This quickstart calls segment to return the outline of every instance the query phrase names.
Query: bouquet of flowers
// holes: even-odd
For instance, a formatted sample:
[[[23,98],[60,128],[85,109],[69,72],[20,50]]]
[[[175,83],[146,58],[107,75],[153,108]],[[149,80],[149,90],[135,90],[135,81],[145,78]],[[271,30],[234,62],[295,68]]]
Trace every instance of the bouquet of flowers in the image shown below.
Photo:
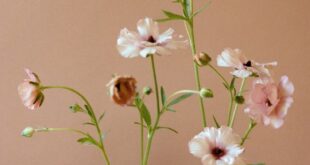
[[[204,52],[197,52],[195,44],[194,18],[208,7],[209,3],[197,10],[193,9],[193,0],[175,0],[174,2],[182,8],[183,13],[162,10],[166,18],[154,20],[150,18],[143,18],[137,22],[137,31],[131,31],[126,28],[121,30],[117,40],[117,47],[119,54],[125,58],[143,58],[150,61],[154,84],[150,87],[144,87],[141,91],[137,90],[137,81],[133,76],[125,75],[115,75],[107,85],[108,91],[112,101],[123,107],[135,107],[141,120],[134,123],[140,127],[141,153],[141,165],[148,165],[154,136],[159,130],[164,129],[177,133],[175,129],[161,125],[161,117],[170,112],[174,112],[175,105],[192,96],[197,97],[202,121],[202,131],[193,137],[188,143],[189,153],[200,159],[203,165],[239,165],[250,164],[242,157],[245,147],[245,143],[256,125],[260,123],[278,129],[283,125],[285,117],[293,102],[294,86],[287,76],[282,76],[278,82],[272,76],[271,69],[276,66],[277,62],[260,63],[246,57],[240,49],[225,48],[213,61],[210,55]],[[24,137],[31,137],[37,132],[70,131],[81,135],[81,139],[76,140],[80,143],[94,146],[100,150],[107,165],[111,164],[105,144],[104,135],[99,123],[104,117],[104,113],[97,115],[90,102],[82,93],[68,86],[46,85],[40,80],[38,75],[29,69],[25,69],[28,77],[17,88],[22,101],[29,110],[37,110],[43,105],[45,98],[44,93],[52,89],[63,89],[76,95],[81,99],[81,103],[77,103],[70,106],[70,110],[74,113],[82,113],[90,118],[82,124],[92,126],[96,131],[98,135],[93,135],[85,131],[73,128],[27,127],[21,132]],[[168,95],[166,94],[164,86],[157,82],[156,58],[163,58],[177,49],[185,49],[189,47],[192,49],[193,62],[196,85],[195,90],[191,89],[180,90]],[[208,69],[219,77],[219,82],[227,91],[229,98],[226,123],[220,123],[213,114],[213,123],[207,123],[204,100],[213,98],[213,91],[208,88],[204,88],[200,81],[199,69]],[[249,116],[249,125],[242,137],[233,130],[239,107],[245,103],[244,113]],[[163,32],[159,31],[159,22],[183,21],[187,32],[187,37],[180,36],[174,34],[174,29],[170,28]],[[143,98],[155,93],[156,110],[149,109]],[[227,79],[216,67],[225,67],[230,69],[231,77]],[[247,83],[251,83],[249,90],[245,89]],[[157,112],[152,116],[151,110]]]

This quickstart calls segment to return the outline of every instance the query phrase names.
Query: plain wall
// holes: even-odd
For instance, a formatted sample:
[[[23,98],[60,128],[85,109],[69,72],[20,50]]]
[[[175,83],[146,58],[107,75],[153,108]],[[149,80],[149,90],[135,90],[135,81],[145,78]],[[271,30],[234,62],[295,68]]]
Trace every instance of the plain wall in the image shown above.
[[[180,7],[167,0],[27,0],[0,0],[0,103],[0,165],[60,165],[105,164],[100,153],[95,147],[79,145],[76,141],[80,136],[72,133],[48,133],[37,134],[31,139],[21,137],[20,132],[25,126],[66,127],[79,128],[85,130],[94,130],[90,127],[81,125],[88,118],[84,115],[71,113],[67,107],[79,101],[78,97],[62,90],[50,90],[45,92],[46,97],[43,107],[37,111],[28,111],[22,104],[17,94],[17,86],[26,77],[23,68],[27,67],[38,73],[45,85],[67,85],[76,88],[87,96],[95,108],[97,114],[107,111],[102,126],[107,134],[105,144],[113,165],[139,165],[139,127],[132,123],[139,120],[136,109],[117,106],[111,102],[105,86],[113,74],[129,74],[137,77],[139,90],[148,85],[153,85],[149,61],[143,58],[127,59],[120,56],[116,49],[116,39],[123,26],[135,31],[137,20],[146,17],[159,18],[163,16],[160,9],[165,9],[180,12]],[[247,56],[260,62],[278,61],[279,65],[275,70],[275,78],[279,79],[281,75],[288,75],[295,85],[296,91],[294,97],[295,101],[281,129],[277,130],[259,125],[246,143],[246,150],[243,156],[249,163],[265,162],[269,165],[308,165],[310,160],[309,149],[309,85],[310,19],[309,0],[214,0],[206,10],[196,18],[195,25],[198,51],[206,51],[214,58],[226,47],[242,49]],[[202,129],[197,97],[193,97],[176,106],[177,113],[166,113],[162,119],[162,125],[172,127],[180,131],[177,135],[166,130],[158,131],[155,137],[149,165],[199,165],[201,161],[189,154],[187,145],[189,140]],[[189,49],[174,51],[173,55],[156,57],[159,83],[165,87],[168,94],[180,89],[194,89],[195,86],[191,54]],[[228,95],[218,78],[208,68],[202,68],[201,72],[202,86],[214,89],[215,98],[205,101],[209,125],[213,124],[211,115],[215,114],[221,123],[226,122],[228,102]],[[240,109],[235,130],[242,135],[248,125],[248,118]],[[177,33],[187,36],[182,22],[170,22],[161,25],[162,30],[171,27],[175,28]],[[154,94],[146,99],[149,106],[154,113]],[[196,9],[207,1],[195,0]],[[228,78],[230,69],[220,69]]]

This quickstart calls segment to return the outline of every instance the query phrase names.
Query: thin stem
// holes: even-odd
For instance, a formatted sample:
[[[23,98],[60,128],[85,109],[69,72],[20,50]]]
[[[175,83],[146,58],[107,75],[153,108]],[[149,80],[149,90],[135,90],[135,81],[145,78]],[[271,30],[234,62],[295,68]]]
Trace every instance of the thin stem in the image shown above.
[[[141,149],[140,153],[141,151],[141,165],[143,165],[144,150],[144,131],[143,118],[141,112],[140,114],[140,124],[141,122],[140,131],[140,141],[141,145],[140,143],[141,146],[140,151]]]
[[[186,20],[185,22],[185,26],[188,36],[190,40],[191,52],[192,50],[193,57],[196,53],[196,47],[194,31],[194,22],[193,18]],[[194,67],[194,71],[196,86],[197,90],[200,91],[201,89],[201,85],[200,78],[199,69],[198,65],[194,62],[193,63]],[[203,103],[203,99],[200,97],[199,96],[200,110],[202,114],[202,119],[203,127],[205,127],[207,126],[206,115],[205,108]],[[193,1],[191,0],[189,4],[187,5],[190,5],[191,11],[190,15],[192,15],[193,7]]]
[[[39,128],[34,130],[36,130],[36,132],[45,132],[60,131],[69,131],[84,135],[87,135],[87,133],[83,132],[83,131],[71,128]]]
[[[156,73],[156,69],[155,65],[154,56],[152,55],[150,55],[151,59],[151,63],[153,76],[155,88],[156,99],[157,107],[157,112],[156,121],[153,127],[154,128],[149,129],[148,133],[147,142],[146,148],[143,160],[143,165],[147,165],[149,157],[152,144],[153,139],[158,125],[159,123],[160,117],[162,113],[161,114],[160,107],[159,94],[157,78]]]
[[[154,81],[155,89],[156,99],[157,109],[157,113],[160,113],[160,108],[159,95],[159,91],[157,79],[156,70],[154,58],[154,55],[150,55],[151,62],[152,68],[153,77]]]
[[[97,118],[90,103],[85,96],[84,97],[81,93],[74,89],[66,86],[44,86],[40,88],[41,90],[50,89],[64,89],[74,93],[80,97],[85,103],[89,108],[89,109],[91,112],[92,116],[90,116],[94,122],[99,138],[99,142],[100,148],[107,164],[108,165],[110,165],[110,161],[105,149],[102,138],[102,133],[100,127],[98,123]]]
[[[200,95],[200,91],[192,90],[181,90],[179,91],[178,91],[174,93],[167,98],[167,102],[168,102],[174,97],[180,94],[187,93],[197,94]]]
[[[233,111],[232,118],[231,116],[229,127],[233,127],[236,116],[236,113],[238,109],[239,105],[240,104],[236,103]],[[243,89],[245,85],[246,78],[243,78],[241,84],[239,91],[237,95],[242,95]]]
[[[253,129],[257,124],[255,121],[251,120],[251,121],[248,128],[245,133],[240,144],[240,146],[244,145],[245,142],[248,138],[250,134]]]
[[[227,86],[229,86],[229,84],[227,80],[225,78],[213,65],[209,64],[207,65],[220,77]]]
[[[230,125],[231,121],[231,116],[233,112],[234,96],[232,89],[230,89],[230,86],[228,82],[225,78],[215,67],[210,64],[208,66],[222,79],[229,92],[230,97],[229,110],[227,125]]]

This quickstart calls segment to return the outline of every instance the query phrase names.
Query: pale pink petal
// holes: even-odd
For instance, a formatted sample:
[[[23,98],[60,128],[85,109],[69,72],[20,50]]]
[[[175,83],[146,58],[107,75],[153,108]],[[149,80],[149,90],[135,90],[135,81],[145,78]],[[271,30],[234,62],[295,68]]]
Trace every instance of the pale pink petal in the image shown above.
[[[165,33],[160,34],[157,40],[157,42],[161,44],[165,44],[169,42],[168,41],[172,40],[173,37],[172,36],[174,32],[174,29],[170,28],[169,29],[164,32]]]
[[[234,49],[226,48],[221,54],[217,56],[217,65],[222,67],[226,67],[241,68],[243,64],[243,61],[240,60],[244,60],[244,58],[241,54],[241,51],[238,49]]]
[[[280,82],[279,86],[280,88],[279,87],[280,91],[280,95],[283,96],[289,96],[293,94],[294,92],[294,87],[293,83],[289,80],[287,76],[282,76]]]
[[[158,39],[159,34],[159,30],[157,22],[155,22],[151,19],[150,18],[147,18],[139,20],[137,24],[137,28],[139,33],[142,37],[143,38],[146,40],[149,39],[147,38],[151,36],[155,39]]]
[[[209,151],[209,146],[207,142],[202,138],[199,138],[197,137],[193,139],[189,142],[189,149],[190,153],[197,157],[201,158],[206,154],[207,154],[208,149]]]

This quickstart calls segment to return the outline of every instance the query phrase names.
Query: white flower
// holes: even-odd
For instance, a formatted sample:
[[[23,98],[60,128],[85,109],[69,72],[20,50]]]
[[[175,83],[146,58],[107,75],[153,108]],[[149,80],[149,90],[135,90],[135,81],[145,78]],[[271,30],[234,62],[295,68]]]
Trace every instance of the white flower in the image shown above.
[[[190,153],[199,158],[201,158],[203,165],[246,165],[238,156],[245,150],[239,146],[241,139],[238,134],[234,133],[232,129],[228,127],[222,126],[221,128],[207,127],[200,133],[193,138],[189,143],[189,147]]]
[[[117,47],[119,52],[122,56],[127,58],[131,58],[139,56],[146,57],[151,54],[155,54],[162,55],[170,54],[169,50],[174,49],[182,48],[187,46],[187,41],[178,41],[173,39],[174,29],[170,28],[161,34],[160,35],[159,30],[158,23],[149,18],[145,18],[138,21],[137,26],[138,33],[130,31],[126,28],[122,29],[118,38],[117,43]]]
[[[250,76],[253,74],[257,74],[260,76],[265,76],[270,77],[270,73],[269,69],[277,65],[277,62],[274,62],[262,64],[256,62],[252,60],[248,60],[241,51],[242,50],[236,49],[226,48],[217,58],[217,65],[221,67],[231,67],[235,69],[235,70],[230,73],[234,75],[235,76],[241,78],[245,78]]]

